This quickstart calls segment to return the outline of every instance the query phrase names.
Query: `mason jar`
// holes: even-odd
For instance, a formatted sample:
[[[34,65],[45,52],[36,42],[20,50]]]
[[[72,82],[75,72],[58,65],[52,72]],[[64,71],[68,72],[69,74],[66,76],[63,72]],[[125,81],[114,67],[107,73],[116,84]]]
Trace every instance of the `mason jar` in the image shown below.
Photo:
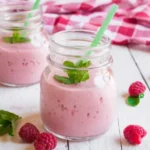
[[[5,85],[12,86],[25,86],[39,82],[42,72],[47,65],[46,57],[49,51],[48,48],[48,39],[46,34],[43,29],[42,13],[40,7],[36,9],[32,9],[33,4],[26,1],[22,1],[19,3],[15,3],[1,4],[0,7],[0,69],[1,67],[0,76],[0,83]]]
[[[46,130],[54,134],[58,137],[63,139],[72,140],[85,140],[92,139],[105,133],[110,127],[115,117],[116,107],[116,87],[112,71],[110,67],[112,63],[112,57],[110,53],[111,42],[108,37],[104,36],[97,47],[89,47],[94,37],[95,33],[90,31],[84,30],[67,30],[56,33],[50,37],[50,55],[47,57],[49,64],[44,71],[42,75],[41,82],[41,99],[40,103],[41,117],[44,124]]]

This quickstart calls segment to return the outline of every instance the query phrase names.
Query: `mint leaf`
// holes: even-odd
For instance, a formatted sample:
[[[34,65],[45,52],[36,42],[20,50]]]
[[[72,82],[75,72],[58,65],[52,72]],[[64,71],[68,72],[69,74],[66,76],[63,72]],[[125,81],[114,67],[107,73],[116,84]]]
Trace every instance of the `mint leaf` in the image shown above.
[[[12,44],[13,43],[12,38],[13,37],[3,37],[3,41],[6,43],[11,43]]]
[[[13,113],[7,111],[1,110],[0,111],[0,120],[5,120],[12,121],[16,121],[20,119],[21,119],[21,117]]]
[[[83,67],[87,68],[91,65],[91,61],[86,61],[88,62],[84,62]]]
[[[5,120],[0,119],[0,125],[2,124],[6,124],[11,121]]]
[[[18,43],[26,43],[30,42],[30,39],[28,38],[22,37],[21,36],[17,42]]]
[[[80,61],[76,63],[76,67],[78,68],[82,68],[83,66],[83,62],[84,64],[83,60],[80,60]]]
[[[4,135],[8,133],[12,133],[11,132],[11,129],[12,127],[10,122],[4,125],[0,125],[0,135]],[[9,135],[10,135],[11,134],[9,134]]]
[[[15,121],[11,121],[11,128],[8,133],[9,135],[14,136],[15,130],[15,124],[16,122]]]
[[[64,61],[63,65],[67,67],[74,68],[75,68],[75,66],[73,62],[69,61]]]
[[[88,71],[85,70],[81,72],[81,76],[82,75],[81,81],[85,81],[89,79],[90,76],[89,75]]]
[[[88,61],[81,60],[75,64],[73,62],[69,61],[64,61],[63,65],[67,67],[74,68],[87,68],[92,64],[90,63],[92,62]]]
[[[91,62],[89,61],[80,60],[76,65],[76,68],[88,68],[91,64]]]
[[[144,98],[144,94],[140,94],[139,97],[140,98]]]
[[[83,81],[85,81],[89,79],[89,74],[87,70],[68,70],[66,71],[70,80],[72,80],[73,83],[79,83]]]
[[[70,68],[74,68],[72,69],[65,69],[66,74],[67,72],[68,77],[66,77],[55,75],[54,78],[56,80],[59,82],[66,84],[75,84],[88,80],[90,76],[89,77],[89,73],[88,70],[79,70],[79,68],[88,68],[91,64],[91,62],[89,61],[80,60],[78,63],[74,64],[73,62],[69,61],[64,61],[63,65]]]
[[[135,97],[129,96],[127,100],[128,104],[133,107],[137,106],[140,102],[140,98],[139,97]]]
[[[71,79],[74,84],[75,82],[76,77],[77,79],[78,74],[78,70],[68,70],[70,69],[66,70],[66,71],[68,75],[69,79]]]
[[[14,44],[15,43],[25,43],[30,42],[30,39],[25,37],[21,37],[20,33],[21,29],[22,28],[16,27],[15,27],[12,29],[13,33],[12,37],[3,37],[3,41],[6,43]]]
[[[20,35],[18,31],[15,31],[14,30],[12,39],[13,43],[17,43],[15,42],[19,41],[20,37]]]
[[[73,82],[67,77],[60,76],[58,75],[54,75],[54,79],[62,83],[67,84],[72,84]]]
[[[85,81],[89,79],[89,74],[87,70],[79,70],[81,71],[78,70],[75,81],[75,83],[79,83]]]
[[[21,117],[13,113],[7,111],[1,110],[0,111],[0,135],[3,135],[8,133],[9,135],[14,136],[14,132],[15,126],[17,120],[21,119]]]
[[[6,43],[12,44],[19,43],[26,43],[30,42],[30,39],[28,38],[22,37],[18,38],[8,37],[3,37],[3,41]]]
[[[0,135],[3,135],[8,133],[9,135],[14,136],[15,122],[12,122],[8,121],[3,124],[0,124]]]

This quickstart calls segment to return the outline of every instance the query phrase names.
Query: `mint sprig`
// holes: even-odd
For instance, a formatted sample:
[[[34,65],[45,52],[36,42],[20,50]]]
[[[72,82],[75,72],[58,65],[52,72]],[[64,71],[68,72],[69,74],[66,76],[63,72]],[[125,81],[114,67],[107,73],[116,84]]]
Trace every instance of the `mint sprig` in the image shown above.
[[[138,97],[133,97],[129,96],[127,100],[128,104],[133,107],[137,106],[140,102],[140,98]]]
[[[17,120],[21,119],[21,117],[13,113],[7,111],[1,110],[0,111],[0,135],[8,134],[12,136],[14,136],[14,131]]]
[[[133,107],[137,106],[140,102],[141,98],[144,98],[144,94],[139,94],[141,95],[134,97],[136,96],[128,96],[127,101],[128,104]]]
[[[8,123],[1,125],[0,126],[0,135],[3,135],[8,133],[9,135],[13,136],[13,133],[11,127],[11,123],[9,121]]]
[[[58,75],[54,75],[54,79],[62,83],[67,84],[73,84],[72,80],[71,80],[67,77],[60,76]]]
[[[16,28],[13,29],[13,33],[12,37],[3,37],[3,41],[6,43],[14,44],[17,43],[25,43],[30,42],[30,39],[25,37],[22,37],[20,33],[19,33],[21,29],[20,29],[16,27]]]
[[[89,61],[80,60],[78,63],[74,64],[73,62],[69,61],[64,61],[63,65],[66,67],[68,67],[71,69],[66,69],[65,72],[67,73],[68,77],[61,76],[57,75],[54,75],[54,79],[58,81],[59,82],[66,84],[75,84],[88,80],[90,76],[88,70],[79,70],[79,68],[88,68],[91,64],[91,62]]]

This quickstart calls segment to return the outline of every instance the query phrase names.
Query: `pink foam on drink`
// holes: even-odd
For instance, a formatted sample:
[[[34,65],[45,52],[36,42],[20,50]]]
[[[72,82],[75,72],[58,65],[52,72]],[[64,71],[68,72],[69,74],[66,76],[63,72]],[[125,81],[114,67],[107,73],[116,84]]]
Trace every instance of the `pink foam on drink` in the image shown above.
[[[116,108],[116,88],[114,80],[111,75],[109,82],[105,81],[108,79],[103,78],[103,76],[99,74],[98,75],[94,73],[90,73],[90,79],[87,81],[80,84],[74,85],[66,85],[59,83],[53,79],[53,73],[49,74],[51,75],[46,78],[44,72],[41,81],[41,116],[44,123],[47,129],[53,132],[62,136],[73,137],[93,137],[102,134],[107,131],[112,123],[115,116]]]
[[[0,82],[2,83],[18,85],[25,85],[34,83],[39,82],[42,72],[46,66],[47,64],[46,57],[48,53],[48,49],[47,49],[43,47],[39,48],[38,46],[37,48],[30,43],[29,43],[9,44],[2,41],[2,39],[0,39],[0,69],[1,67],[0,76]]]

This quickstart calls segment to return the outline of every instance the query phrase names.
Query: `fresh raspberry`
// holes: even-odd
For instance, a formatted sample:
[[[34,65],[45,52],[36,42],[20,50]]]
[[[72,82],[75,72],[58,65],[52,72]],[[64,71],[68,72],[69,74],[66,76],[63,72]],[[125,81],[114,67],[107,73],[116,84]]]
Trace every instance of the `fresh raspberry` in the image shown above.
[[[132,144],[140,144],[143,137],[145,137],[147,133],[145,129],[142,127],[138,125],[130,125],[126,127],[123,132],[124,133],[124,137]]]
[[[141,144],[142,139],[140,135],[136,133],[132,133],[129,135],[131,136],[126,139],[130,142],[129,143],[134,145]]]
[[[32,124],[30,123],[26,123],[26,124],[22,126],[19,132],[19,136],[20,136],[22,140],[28,143],[30,143],[34,142],[38,134],[40,134],[38,129]]]
[[[34,143],[34,146],[36,150],[52,150],[56,147],[57,143],[57,141],[56,137],[52,134],[44,132],[44,133],[39,134],[36,139]]]
[[[130,96],[139,96],[139,95],[144,93],[146,89],[145,85],[139,81],[135,81],[137,82],[132,83],[130,86],[128,91]]]

